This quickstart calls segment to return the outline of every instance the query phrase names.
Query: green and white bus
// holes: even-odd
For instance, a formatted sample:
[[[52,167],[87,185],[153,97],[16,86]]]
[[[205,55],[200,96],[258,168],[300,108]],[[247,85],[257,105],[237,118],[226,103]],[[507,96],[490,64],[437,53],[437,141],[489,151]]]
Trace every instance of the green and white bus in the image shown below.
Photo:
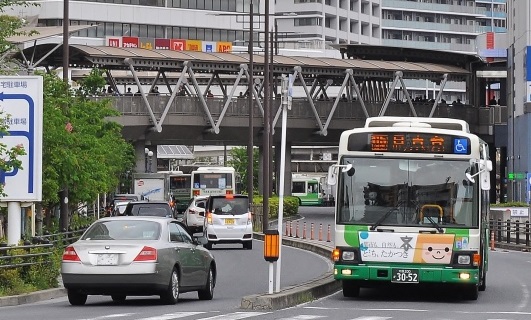
[[[492,163],[488,158],[489,153],[487,144],[469,131],[466,121],[451,119],[411,117],[375,117],[367,119],[364,127],[343,132],[340,138],[338,163],[331,166],[328,173],[328,183],[336,186],[335,223],[335,248],[332,255],[334,262],[334,278],[342,281],[343,296],[348,297],[357,297],[362,287],[398,284],[424,284],[449,285],[466,299],[477,300],[479,291],[485,290],[488,265],[489,228],[488,223],[490,178]]]
[[[319,177],[312,175],[301,173],[292,173],[292,196],[299,198],[299,205],[304,206],[319,206],[323,203],[321,183]]]

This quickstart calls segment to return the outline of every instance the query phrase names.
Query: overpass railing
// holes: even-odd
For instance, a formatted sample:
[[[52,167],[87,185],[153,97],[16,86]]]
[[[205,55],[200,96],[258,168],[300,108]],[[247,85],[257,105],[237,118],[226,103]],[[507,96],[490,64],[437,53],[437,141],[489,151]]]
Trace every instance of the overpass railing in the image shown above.
[[[506,106],[492,106],[478,107],[464,104],[456,105],[439,104],[436,108],[433,116],[460,119],[467,121],[472,129],[506,122]],[[124,115],[149,115],[148,110],[141,96],[109,96],[105,97],[97,97],[96,99],[108,98],[116,110],[120,111]],[[183,97],[179,96],[174,99],[167,114],[175,114],[203,116],[205,112],[200,100],[194,97]],[[340,101],[333,114],[333,119],[354,120],[365,120],[366,117],[360,101]],[[314,119],[315,116],[306,98],[293,98],[292,110],[288,113],[288,117],[300,119]],[[248,104],[247,99],[234,98],[230,101],[224,117],[248,117]],[[160,118],[169,99],[168,95],[148,95],[147,99],[156,117]],[[413,116],[409,104],[401,102],[390,102],[385,115],[398,116]],[[215,119],[220,115],[225,104],[225,98],[206,98],[207,108]],[[334,101],[313,101],[320,118],[324,123],[332,111]],[[418,116],[427,117],[431,113],[433,103],[414,103],[414,107]],[[378,116],[384,102],[365,103],[369,116]],[[280,107],[280,99],[273,99],[273,105],[274,114]],[[255,107],[254,112],[255,117],[262,117],[261,111]]]

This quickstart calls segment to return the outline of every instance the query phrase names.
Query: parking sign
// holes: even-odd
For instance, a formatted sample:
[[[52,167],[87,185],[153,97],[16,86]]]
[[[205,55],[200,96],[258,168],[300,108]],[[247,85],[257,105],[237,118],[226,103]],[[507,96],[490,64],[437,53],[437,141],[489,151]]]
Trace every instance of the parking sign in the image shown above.
[[[2,117],[8,128],[8,135],[0,136],[0,141],[6,145],[9,149],[17,145],[22,145],[27,155],[19,157],[23,168],[6,172],[0,171],[0,182],[4,184],[4,192],[8,195],[2,198],[1,202],[33,202],[42,200],[42,149],[43,105],[43,79],[39,76],[2,76],[0,80],[0,108],[3,112]]]

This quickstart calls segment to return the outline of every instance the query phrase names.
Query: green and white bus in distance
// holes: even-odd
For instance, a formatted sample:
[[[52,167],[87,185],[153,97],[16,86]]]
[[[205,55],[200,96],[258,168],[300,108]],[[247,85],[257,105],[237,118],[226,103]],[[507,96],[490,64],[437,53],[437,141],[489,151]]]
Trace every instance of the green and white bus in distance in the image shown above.
[[[318,177],[302,173],[292,173],[292,196],[299,198],[299,205],[304,206],[318,206],[322,205],[323,201],[322,196],[322,190],[320,181],[320,177]]]
[[[466,121],[452,119],[409,117],[375,117],[367,119],[364,127],[343,132],[340,138],[338,163],[331,166],[328,173],[328,183],[336,186],[335,225],[335,248],[332,255],[334,262],[334,278],[342,281],[343,296],[348,297],[358,297],[361,288],[395,283],[449,285],[466,299],[477,300],[479,291],[485,290],[488,265],[489,228],[488,223],[490,178],[492,163],[488,158],[488,145],[469,131]]]
[[[175,209],[178,213],[182,213],[186,210],[191,199],[191,174],[186,174],[181,171],[168,171],[169,188],[169,192],[173,197],[173,199],[177,201],[174,203]]]

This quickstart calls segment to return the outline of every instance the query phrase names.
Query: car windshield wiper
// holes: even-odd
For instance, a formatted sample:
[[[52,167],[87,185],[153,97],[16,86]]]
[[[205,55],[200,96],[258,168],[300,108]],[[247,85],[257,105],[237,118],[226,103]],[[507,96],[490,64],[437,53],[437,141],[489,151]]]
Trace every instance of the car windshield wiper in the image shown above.
[[[392,212],[398,209],[394,207],[387,212],[379,219],[370,227],[370,230],[373,231],[386,219],[387,219]]]
[[[437,229],[439,233],[444,233],[444,231],[439,225],[439,224],[435,222],[432,218],[433,217],[428,216],[424,217],[427,218],[433,226]]]

